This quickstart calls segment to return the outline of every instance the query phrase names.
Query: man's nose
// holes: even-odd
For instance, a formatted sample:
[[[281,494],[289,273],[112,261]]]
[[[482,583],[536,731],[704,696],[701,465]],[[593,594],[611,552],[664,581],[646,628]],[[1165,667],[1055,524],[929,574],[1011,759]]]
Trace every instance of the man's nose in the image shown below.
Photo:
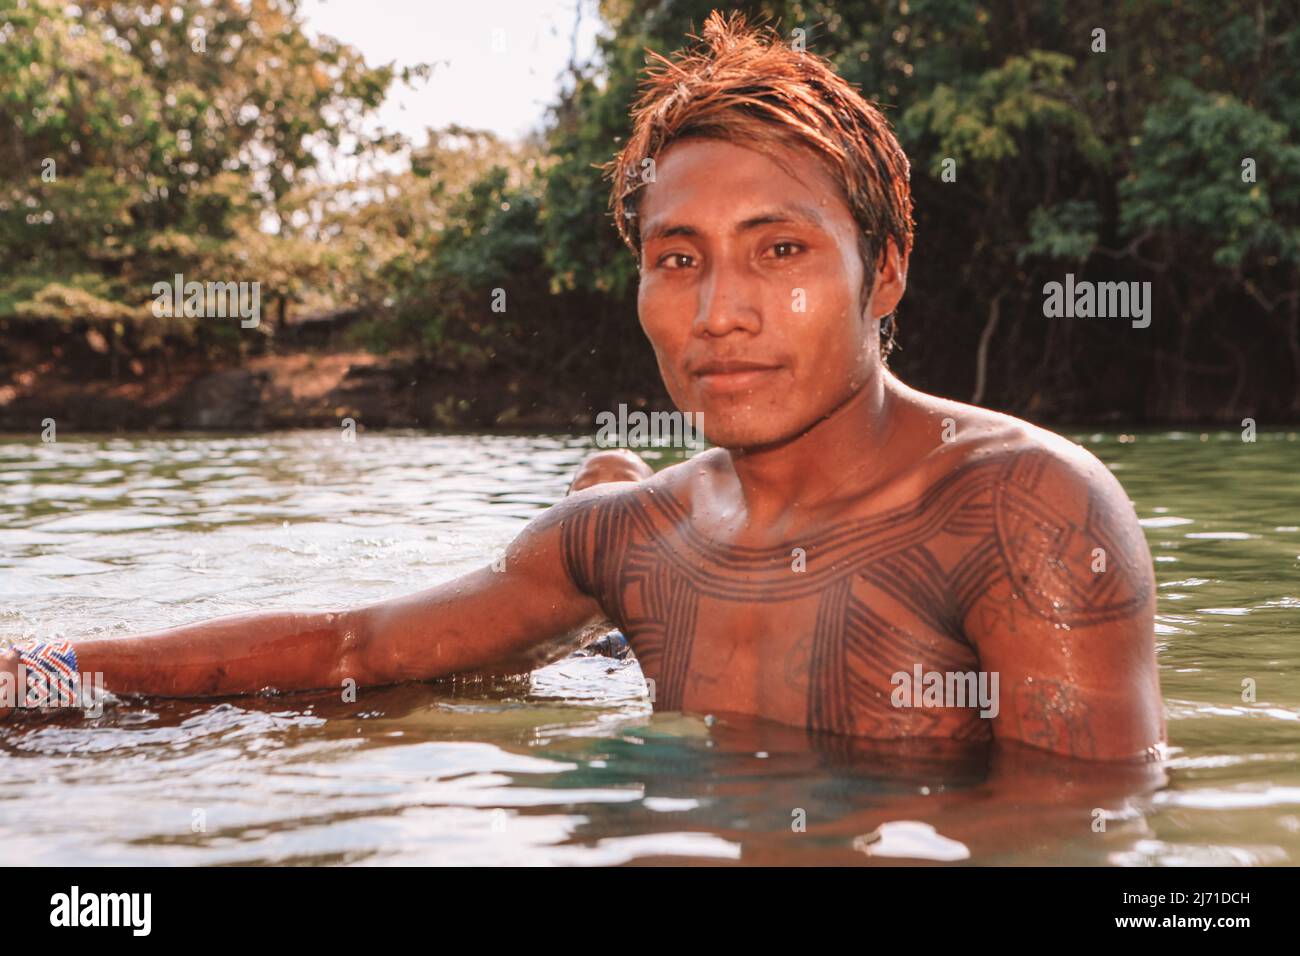
[[[700,287],[698,310],[693,329],[696,335],[721,336],[738,329],[756,334],[761,328],[762,320],[759,286],[748,265],[719,258],[710,263]]]

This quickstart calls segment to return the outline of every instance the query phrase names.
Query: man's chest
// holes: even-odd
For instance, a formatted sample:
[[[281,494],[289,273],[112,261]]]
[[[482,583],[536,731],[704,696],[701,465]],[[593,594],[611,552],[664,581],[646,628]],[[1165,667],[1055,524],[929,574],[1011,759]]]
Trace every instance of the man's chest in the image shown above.
[[[571,572],[623,629],[651,686],[657,709],[748,713],[815,730],[874,737],[931,736],[986,738],[988,730],[977,706],[928,706],[915,689],[933,674],[948,687],[953,680],[978,679],[979,657],[963,634],[972,613],[986,613],[987,596],[1001,573],[1001,536],[992,515],[993,487],[988,472],[946,478],[899,506],[829,522],[808,533],[788,536],[780,546],[749,547],[702,527],[685,504],[662,492],[610,506],[572,532],[572,555],[581,554],[576,542],[587,542],[591,561],[571,560]]]
[[[658,545],[631,550],[618,586],[619,618],[652,689],[656,708],[747,713],[813,729],[864,736],[982,736],[986,731],[973,708],[927,707],[912,691],[916,675],[977,674],[979,658],[961,634],[960,611],[950,587],[952,569],[929,565],[912,553],[874,553],[871,558],[830,557],[830,548],[791,549],[792,554],[733,551],[729,560],[684,548],[670,551]]]

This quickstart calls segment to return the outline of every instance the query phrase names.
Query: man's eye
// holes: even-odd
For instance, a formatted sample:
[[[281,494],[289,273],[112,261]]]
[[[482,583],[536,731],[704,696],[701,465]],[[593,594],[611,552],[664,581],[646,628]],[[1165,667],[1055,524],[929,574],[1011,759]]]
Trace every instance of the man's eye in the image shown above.
[[[669,266],[665,264],[671,261],[684,259],[689,261],[692,257],[686,254],[678,253],[671,253],[662,257],[659,261],[660,266],[674,270],[687,267],[680,264]]]
[[[802,244],[791,241],[783,241],[773,244],[771,249],[776,250],[784,248],[785,249],[803,251],[805,247]],[[784,255],[778,254],[775,258],[782,259],[789,258],[798,253],[794,252],[790,252]]]

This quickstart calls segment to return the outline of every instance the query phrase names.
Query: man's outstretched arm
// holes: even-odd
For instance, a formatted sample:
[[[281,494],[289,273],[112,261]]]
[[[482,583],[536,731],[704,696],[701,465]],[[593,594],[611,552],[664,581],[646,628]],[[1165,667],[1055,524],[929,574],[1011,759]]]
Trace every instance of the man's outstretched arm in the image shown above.
[[[572,585],[561,556],[562,526],[610,490],[596,489],[563,500],[527,526],[506,551],[504,561],[412,595],[346,611],[253,613],[190,624],[147,635],[71,640],[80,674],[102,673],[105,688],[115,693],[187,697],[249,694],[269,688],[288,691],[339,687],[349,677],[361,686],[434,678],[467,671],[527,669],[575,643],[584,630],[604,617],[599,605]],[[0,655],[0,671],[16,674],[17,658],[11,649]]]
[[[999,673],[999,714],[992,719],[994,736],[1074,757],[1101,760],[1131,759],[1147,755],[1165,739],[1165,729],[1154,642],[1155,584],[1151,557],[1138,519],[1120,484],[1103,464],[1085,451],[1062,440],[1057,447],[1011,453],[992,502],[997,554],[985,590],[966,616],[965,631],[978,651],[983,671]]]

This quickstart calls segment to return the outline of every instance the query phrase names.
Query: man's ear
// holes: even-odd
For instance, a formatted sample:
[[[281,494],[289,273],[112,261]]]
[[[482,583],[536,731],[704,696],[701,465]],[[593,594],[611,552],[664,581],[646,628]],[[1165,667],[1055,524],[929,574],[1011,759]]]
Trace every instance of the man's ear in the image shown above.
[[[895,310],[906,289],[906,280],[910,249],[900,252],[893,240],[889,239],[878,262],[873,288],[871,304],[872,318],[877,321]]]

